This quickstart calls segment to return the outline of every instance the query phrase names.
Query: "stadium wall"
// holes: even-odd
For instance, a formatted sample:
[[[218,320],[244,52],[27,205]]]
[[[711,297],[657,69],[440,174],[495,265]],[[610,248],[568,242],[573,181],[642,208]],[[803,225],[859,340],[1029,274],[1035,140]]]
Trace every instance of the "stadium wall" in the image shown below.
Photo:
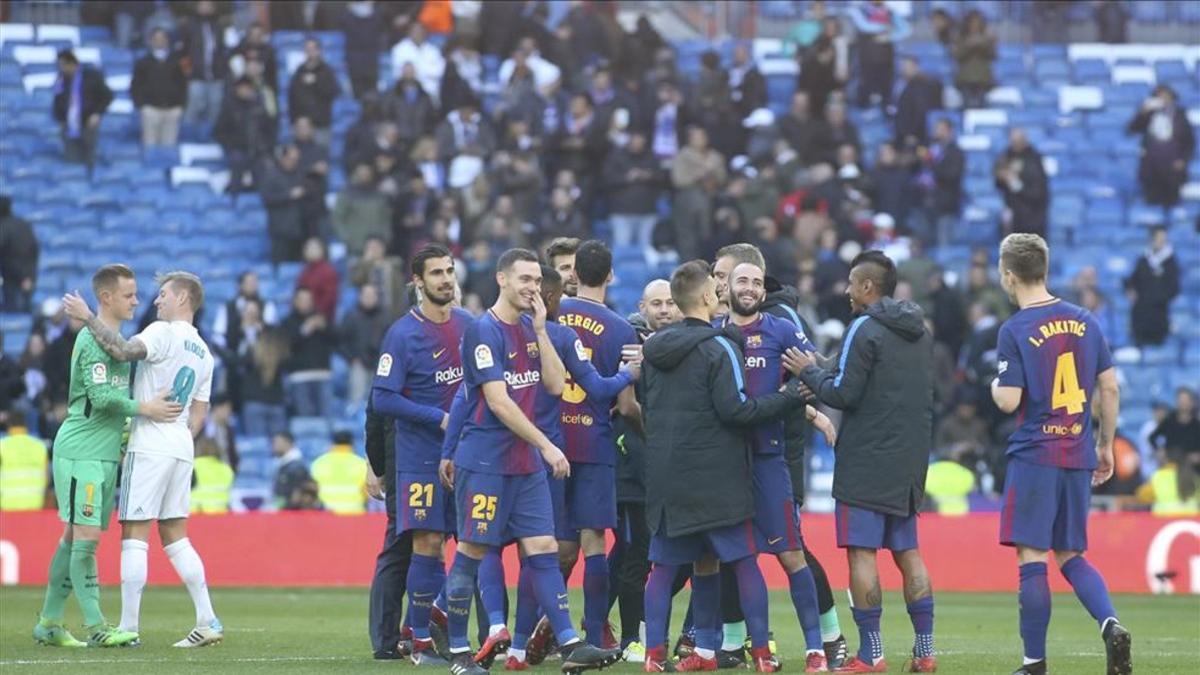
[[[366,586],[370,582],[376,554],[382,539],[385,519],[382,515],[346,517],[321,512],[198,516],[191,519],[189,534],[205,563],[210,586]],[[1103,570],[1110,588],[1116,592],[1139,593],[1166,592],[1200,594],[1200,520],[1163,518],[1142,514],[1094,514],[1089,527],[1089,557]],[[931,514],[920,517],[920,543],[937,590],[1011,592],[1017,587],[1015,553],[997,544],[998,514],[975,514],[959,517],[945,517]],[[0,514],[0,581],[5,585],[46,583],[47,567],[62,527],[53,511]],[[843,588],[847,585],[844,557],[834,547],[834,522],[831,515],[805,515],[805,539],[825,565],[834,587]],[[119,580],[120,528],[106,532],[98,555],[102,582],[113,584]],[[179,584],[157,540],[151,545],[150,584]],[[787,588],[787,579],[776,562],[763,557],[764,572],[771,588]],[[881,568],[885,588],[898,589],[900,579],[893,566],[882,555]],[[506,550],[506,569],[510,584],[515,582],[517,567],[514,547]],[[1051,587],[1058,592],[1070,590],[1059,574],[1051,574]],[[572,585],[580,585],[582,565],[577,565]]]

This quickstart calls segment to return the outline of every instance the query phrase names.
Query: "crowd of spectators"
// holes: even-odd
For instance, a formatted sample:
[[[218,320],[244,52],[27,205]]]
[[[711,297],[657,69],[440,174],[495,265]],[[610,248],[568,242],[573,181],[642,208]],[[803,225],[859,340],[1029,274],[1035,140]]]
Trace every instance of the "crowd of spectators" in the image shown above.
[[[304,264],[289,307],[276,307],[261,296],[253,272],[241,275],[237,297],[215,311],[209,340],[222,363],[221,393],[243,434],[274,437],[277,457],[293,457],[285,435],[289,416],[337,416],[330,375],[338,358],[347,365],[346,408],[359,409],[366,397],[381,335],[408,305],[405,259],[426,242],[444,243],[459,257],[464,306],[477,312],[495,300],[494,259],[513,245],[543,249],[556,237],[590,238],[597,220],[608,220],[616,246],[638,246],[647,263],[712,257],[717,248],[740,240],[760,245],[773,274],[798,288],[801,312],[832,350],[851,316],[844,295],[849,259],[865,248],[882,248],[900,264],[898,295],[921,303],[936,339],[937,416],[934,454],[970,467],[991,490],[1002,485],[1001,447],[1010,421],[996,411],[986,390],[994,374],[996,329],[1013,309],[998,283],[988,251],[978,250],[963,278],[939,268],[926,253],[961,226],[965,158],[950,120],[930,118],[955,89],[967,105],[978,105],[995,82],[996,39],[979,13],[970,11],[959,26],[935,12],[935,33],[959,67],[949,82],[924,73],[902,49],[912,27],[879,0],[856,3],[842,16],[814,1],[784,42],[801,66],[789,109],[778,116],[767,110],[766,80],[744,44],[725,63],[715,50],[702,55],[698,78],[683,77],[674,51],[644,16],[627,32],[615,20],[615,3],[268,3],[269,21],[230,16],[222,4],[202,0],[134,18],[124,39],[147,48],[135,67],[131,93],[141,115],[143,145],[172,145],[183,127],[221,144],[231,173],[230,199],[260,199],[267,212],[272,261]],[[20,363],[4,364],[9,396],[41,411],[42,433],[49,437],[65,403],[65,367],[77,327],[49,301]],[[1169,89],[1160,87],[1128,126],[1147,148],[1140,172],[1147,202],[1176,204],[1196,139]],[[1132,320],[1106,314],[1106,299],[1093,282],[1071,292],[1109,324],[1128,324],[1137,346],[1163,343],[1171,302],[1179,290],[1179,272],[1164,230],[1159,229],[1125,285],[1134,302]],[[1014,128],[992,175],[1006,207],[999,229],[1046,233],[1051,191],[1041,156],[1022,129]],[[112,98],[98,72],[63,52],[55,108],[70,155],[91,156],[97,119]],[[267,27],[343,31],[348,89],[315,38],[304,41],[302,62],[289,75],[271,44]],[[847,106],[880,111],[893,125],[892,139],[866,148]],[[28,303],[33,273],[4,257],[6,307]],[[362,112],[339,142],[333,143],[334,102],[352,95]],[[500,93],[488,99],[483,89],[484,56],[498,59]],[[280,500],[314,500],[299,480],[276,491]],[[330,174],[336,167],[347,179],[326,205]],[[387,54],[395,84],[380,91],[382,55]]]

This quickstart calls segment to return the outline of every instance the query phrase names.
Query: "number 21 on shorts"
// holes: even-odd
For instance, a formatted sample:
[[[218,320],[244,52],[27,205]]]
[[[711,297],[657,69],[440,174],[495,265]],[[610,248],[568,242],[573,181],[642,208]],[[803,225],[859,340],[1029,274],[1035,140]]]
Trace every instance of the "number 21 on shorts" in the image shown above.
[[[1058,355],[1053,379],[1051,403],[1051,409],[1056,410],[1065,408],[1066,412],[1073,415],[1082,413],[1087,399],[1087,393],[1079,386],[1075,361],[1075,356],[1073,352],[1066,352]]]

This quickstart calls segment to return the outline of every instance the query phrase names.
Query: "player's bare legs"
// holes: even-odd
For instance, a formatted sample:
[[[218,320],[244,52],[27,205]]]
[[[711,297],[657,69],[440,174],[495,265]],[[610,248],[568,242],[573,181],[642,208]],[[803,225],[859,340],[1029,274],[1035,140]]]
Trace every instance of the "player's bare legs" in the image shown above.
[[[913,658],[909,665],[908,672],[934,672],[937,667],[934,651],[933,626],[934,614],[934,602],[931,582],[925,565],[918,549],[914,548],[909,550],[893,552],[893,560],[901,572],[903,580],[903,594],[914,631]]]

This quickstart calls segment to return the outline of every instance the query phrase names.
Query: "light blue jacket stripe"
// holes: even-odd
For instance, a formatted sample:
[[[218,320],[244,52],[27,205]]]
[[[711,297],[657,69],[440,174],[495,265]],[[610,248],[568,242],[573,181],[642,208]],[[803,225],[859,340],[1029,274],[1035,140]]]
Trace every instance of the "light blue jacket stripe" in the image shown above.
[[[868,315],[863,315],[854,320],[851,325],[842,349],[839,361],[839,371],[834,380],[834,387],[839,386],[845,373],[846,363],[856,331],[869,317]]]

